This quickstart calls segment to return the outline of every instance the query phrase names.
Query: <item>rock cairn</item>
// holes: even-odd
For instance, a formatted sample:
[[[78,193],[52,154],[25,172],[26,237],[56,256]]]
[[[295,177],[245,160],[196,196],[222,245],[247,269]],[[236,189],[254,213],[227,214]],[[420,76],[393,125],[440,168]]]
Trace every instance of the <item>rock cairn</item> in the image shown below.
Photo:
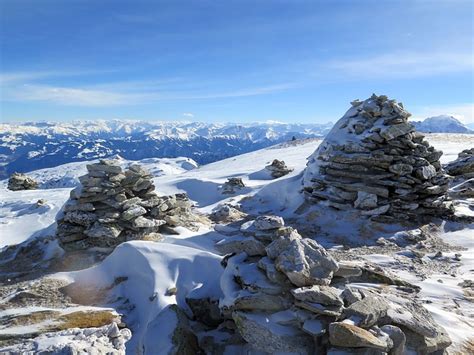
[[[26,190],[30,190],[37,189],[38,187],[38,183],[32,178],[27,176],[27,175],[20,173],[13,173],[10,177],[8,183],[8,189],[12,191]]]
[[[162,239],[160,232],[174,232],[173,227],[182,226],[192,229],[200,219],[190,211],[192,206],[185,194],[178,194],[171,196],[158,196],[155,192],[151,174],[138,164],[129,165],[129,169],[124,172],[115,160],[102,160],[98,163],[87,165],[88,174],[80,177],[81,186],[71,191],[70,198],[64,207],[62,216],[58,221],[57,233],[61,244],[67,249],[86,249],[93,246],[106,247],[113,247],[125,241],[138,239],[158,241]]]
[[[472,149],[467,149],[458,154],[458,158],[455,160],[447,164],[444,168],[448,174],[466,179],[470,178],[474,178],[474,148],[470,148]]]
[[[418,353],[431,353],[445,349],[452,343],[445,330],[434,321],[431,315],[414,297],[419,288],[370,268],[349,263],[336,262],[323,247],[313,240],[301,237],[295,229],[285,226],[282,218],[274,216],[262,216],[241,226],[245,237],[229,237],[217,244],[217,249],[230,255],[224,258],[225,269],[220,283],[224,294],[219,303],[223,317],[234,324],[227,327],[235,330],[255,350],[268,353],[283,352],[302,354],[327,353],[404,354],[405,345]],[[383,287],[373,289],[361,286],[361,283],[383,282]]]
[[[228,178],[228,180],[223,184],[222,189],[222,194],[234,194],[239,190],[245,187],[245,185],[242,179],[243,178]]]
[[[273,179],[274,178],[275,179],[286,175],[293,171],[293,169],[292,168],[288,168],[283,160],[274,159],[272,163],[264,168],[269,171]]]
[[[450,204],[446,198],[449,180],[441,166],[439,159],[443,153],[434,148],[425,140],[423,135],[415,131],[414,126],[408,122],[409,113],[404,109],[402,104],[390,99],[383,95],[378,96],[374,94],[368,100],[351,102],[352,106],[336,124],[318,148],[309,158],[303,179],[304,192],[307,199],[312,202],[326,201],[329,206],[342,210],[355,208],[361,211],[361,215],[372,216],[382,215],[401,220],[416,219],[425,215],[440,215],[451,214]]]

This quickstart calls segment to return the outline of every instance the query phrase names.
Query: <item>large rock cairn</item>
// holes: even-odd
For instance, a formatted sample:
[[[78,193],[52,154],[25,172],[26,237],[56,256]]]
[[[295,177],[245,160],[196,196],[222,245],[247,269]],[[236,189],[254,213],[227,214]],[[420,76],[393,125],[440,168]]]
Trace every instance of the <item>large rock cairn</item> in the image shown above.
[[[37,189],[38,187],[38,183],[32,178],[24,174],[15,172],[10,177],[8,183],[8,189],[14,191],[26,190],[30,190]]]
[[[410,114],[404,109],[402,104],[390,99],[383,95],[378,96],[374,94],[368,100],[351,102],[352,106],[335,125],[315,152],[310,156],[304,173],[303,182],[305,196],[310,201],[326,201],[329,206],[342,210],[355,208],[361,211],[361,215],[372,216],[383,215],[398,219],[414,219],[426,215],[440,215],[451,214],[450,203],[446,201],[449,179],[442,168],[439,159],[442,153],[431,146],[424,138],[408,121]]]
[[[199,218],[191,212],[191,204],[186,195],[180,194],[169,196],[158,196],[155,192],[151,174],[138,164],[129,165],[129,169],[124,172],[115,160],[102,160],[98,163],[87,165],[88,173],[78,179],[82,185],[71,191],[70,198],[64,207],[62,216],[58,221],[57,233],[62,246],[68,249],[86,249],[93,246],[106,247],[113,247],[127,240],[153,240],[157,241],[162,239],[160,232],[176,233],[172,228],[177,226],[194,227]]]
[[[282,218],[274,216],[261,216],[242,225],[243,237],[229,237],[217,244],[217,249],[224,253],[232,253],[224,258],[225,269],[221,281],[221,287],[224,295],[218,304],[229,329],[234,329],[254,349],[268,353],[285,352],[300,354],[328,353],[349,354],[357,353],[370,354],[403,354],[406,346],[417,353],[431,353],[442,350],[450,345],[451,341],[445,330],[434,321],[430,313],[416,300],[415,295],[419,288],[368,266],[335,261],[325,249],[314,240],[301,237],[295,229],[285,226]],[[367,282],[384,283],[383,287],[367,288]]]

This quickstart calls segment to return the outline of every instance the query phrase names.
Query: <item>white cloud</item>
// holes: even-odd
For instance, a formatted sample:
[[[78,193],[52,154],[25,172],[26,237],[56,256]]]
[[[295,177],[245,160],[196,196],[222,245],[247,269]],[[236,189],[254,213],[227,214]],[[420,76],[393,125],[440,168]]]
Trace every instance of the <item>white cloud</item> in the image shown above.
[[[134,96],[118,93],[94,90],[81,89],[64,87],[57,87],[42,85],[30,85],[27,84],[7,89],[4,93],[5,98],[9,100],[20,101],[37,101],[50,102],[65,105],[92,106],[110,106],[130,103],[134,101]]]
[[[194,114],[192,113],[183,113],[183,116],[191,118],[194,118]]]
[[[338,60],[333,61],[328,64],[330,69],[338,71],[340,74],[360,78],[390,78],[427,76],[440,74],[457,72],[472,71],[474,67],[471,53],[430,52],[419,53],[415,52],[394,52],[360,59]]]
[[[464,123],[474,123],[474,103],[463,103],[465,104],[448,105],[426,106],[413,110],[413,120],[422,120],[428,117],[436,116],[441,115],[450,115],[458,119]]]
[[[295,85],[287,83],[217,92],[207,92],[203,89],[198,88],[188,89],[190,83],[176,78],[161,80],[98,83],[83,87],[75,87],[51,85],[47,83],[48,79],[54,77],[66,77],[74,75],[80,75],[80,72],[44,72],[5,73],[0,77],[1,101],[12,101],[27,102],[31,101],[46,102],[63,105],[89,106],[93,107],[102,106],[111,106],[146,103],[157,101],[213,99],[241,97],[263,95],[286,90]],[[188,112],[185,116],[191,117]]]

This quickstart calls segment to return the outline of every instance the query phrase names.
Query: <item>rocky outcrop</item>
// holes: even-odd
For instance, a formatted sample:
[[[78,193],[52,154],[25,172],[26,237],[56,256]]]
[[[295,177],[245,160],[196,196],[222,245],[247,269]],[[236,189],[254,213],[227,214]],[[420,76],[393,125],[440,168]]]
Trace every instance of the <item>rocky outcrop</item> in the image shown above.
[[[271,177],[275,179],[283,176],[288,174],[294,170],[292,169],[287,167],[284,161],[282,160],[274,159],[272,163],[264,168],[269,171],[271,176]]]
[[[408,121],[410,114],[404,109],[402,104],[383,96],[374,95],[365,101],[352,101],[352,106],[343,117],[339,120],[320,146],[309,158],[303,177],[304,196],[311,202],[322,202],[338,210],[358,209],[361,215],[370,217],[382,215],[401,220],[418,218],[424,216],[435,216],[452,214],[452,210],[446,196],[449,180],[441,166],[439,159],[443,153],[429,145],[422,134],[418,133]]]
[[[38,183],[32,178],[27,176],[27,175],[19,173],[13,173],[10,177],[8,181],[8,189],[12,191],[27,190],[33,190],[38,188]]]
[[[113,247],[127,240],[147,240],[158,241],[162,239],[162,232],[174,232],[173,227],[182,226],[193,229],[201,219],[190,210],[192,206],[185,194],[178,194],[171,196],[159,196],[155,193],[151,175],[139,165],[132,165],[125,171],[113,160],[103,160],[98,163],[87,165],[88,174],[80,177],[81,186],[71,191],[70,199],[65,205],[61,216],[58,220],[57,234],[63,249],[86,249],[90,247]]]
[[[465,178],[465,179],[470,178],[474,178],[474,148],[470,148],[472,149],[467,149],[458,154],[458,158],[444,166],[444,168],[447,172],[449,174],[453,176]]]
[[[131,331],[126,328],[120,330],[115,322],[108,325],[96,328],[75,328],[54,332],[45,333],[31,339],[26,339],[18,344],[2,348],[0,348],[0,353],[13,355],[30,354],[84,354],[88,353],[95,354],[125,354],[125,344],[131,337]]]
[[[367,289],[367,282],[397,285],[384,278],[373,280],[364,268],[346,262],[339,265],[324,248],[313,240],[301,237],[295,229],[285,226],[282,218],[274,216],[261,216],[254,220],[244,223],[241,229],[244,235],[230,236],[216,245],[227,245],[216,249],[229,254],[224,260],[225,269],[221,281],[221,288],[224,294],[219,303],[222,315],[235,323],[234,327],[240,336],[256,350],[269,353],[286,352],[301,354],[324,353],[348,353],[404,354],[405,345],[423,354],[441,350],[449,346],[450,341],[444,329],[435,322],[431,315],[413,296],[419,289],[406,285],[394,288],[384,287]]]

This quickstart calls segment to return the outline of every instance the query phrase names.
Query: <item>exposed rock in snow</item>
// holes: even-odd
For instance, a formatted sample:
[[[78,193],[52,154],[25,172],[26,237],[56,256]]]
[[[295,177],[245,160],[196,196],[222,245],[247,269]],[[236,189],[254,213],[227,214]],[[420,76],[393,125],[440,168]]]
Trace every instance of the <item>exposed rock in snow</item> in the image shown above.
[[[38,184],[35,180],[28,176],[24,174],[18,173],[13,173],[10,177],[8,183],[8,189],[13,190],[11,191],[28,190],[33,190],[38,188]]]
[[[0,353],[14,355],[33,354],[113,354],[120,355],[125,354],[125,344],[131,337],[131,333],[129,329],[125,328],[119,330],[116,323],[97,328],[74,328],[61,331],[41,334],[40,336],[26,340],[21,343],[7,347],[0,348]]]
[[[414,128],[407,120],[410,115],[401,104],[382,95],[378,96],[374,95],[365,101],[354,101],[351,108],[335,125],[323,142],[309,159],[303,178],[304,193],[307,199],[312,202],[324,201],[327,205],[337,209],[344,210],[355,208],[361,211],[361,215],[390,217],[401,220],[421,218],[425,216],[433,216],[448,215],[452,213],[451,205],[445,197],[448,189],[449,177],[443,172],[439,159],[443,153],[435,149]]]
[[[429,313],[411,295],[419,290],[400,283],[400,288],[391,289],[388,285],[398,283],[379,272],[378,277],[367,267],[356,267],[348,263],[344,265],[346,270],[333,279],[333,275],[338,269],[338,264],[323,248],[311,239],[303,238],[293,229],[279,222],[280,227],[265,231],[274,236],[259,240],[265,247],[266,256],[260,253],[247,254],[240,248],[226,250],[234,253],[225,259],[226,268],[221,278],[221,287],[224,294],[219,303],[224,317],[231,317],[239,334],[258,351],[271,352],[281,351],[308,354],[328,351],[327,344],[331,344],[330,354],[337,350],[347,353],[360,351],[396,354],[404,354],[405,338],[409,347],[420,351],[441,350],[449,346],[450,340],[444,329],[435,322]],[[258,224],[256,220],[246,223],[246,236],[227,237],[229,241],[235,238],[241,243],[246,239],[255,241],[261,232],[256,228],[247,227]],[[373,290],[365,289],[370,282],[382,283],[382,288]],[[261,220],[273,220],[277,217],[261,216]],[[314,343],[308,341],[308,335],[314,336]],[[351,283],[354,277],[360,283]]]
[[[447,172],[449,174],[453,176],[459,176],[463,178],[474,178],[474,148],[464,150],[459,154],[457,159],[445,165],[444,168]]]

